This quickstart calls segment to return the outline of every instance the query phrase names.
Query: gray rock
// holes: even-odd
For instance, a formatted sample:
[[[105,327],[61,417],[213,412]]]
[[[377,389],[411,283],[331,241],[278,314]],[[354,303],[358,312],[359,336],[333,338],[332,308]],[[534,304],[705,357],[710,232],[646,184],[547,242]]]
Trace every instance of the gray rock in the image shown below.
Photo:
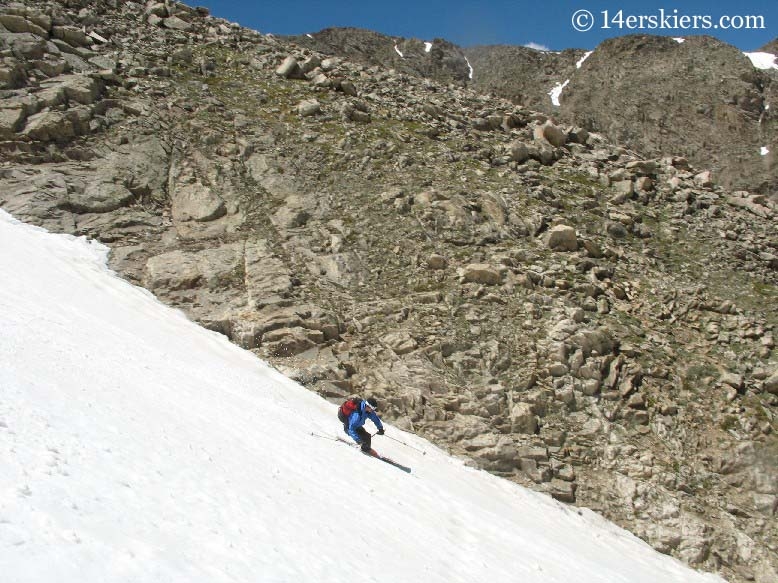
[[[263,347],[270,353],[277,356],[287,357],[297,355],[311,349],[324,340],[323,334],[321,332],[309,330],[302,328],[281,328],[267,333],[263,335]]]
[[[606,232],[612,237],[618,239],[622,239],[628,236],[628,232],[624,225],[618,222],[614,221],[608,221],[606,225]]]
[[[300,66],[301,69],[304,74],[308,74],[316,69],[321,66],[321,59],[317,56],[314,55],[305,60]]]
[[[287,79],[305,79],[305,75],[302,70],[297,60],[292,56],[288,56],[276,70],[276,74]]]
[[[533,411],[532,407],[529,403],[519,402],[514,404],[510,411],[510,417],[511,431],[515,433],[524,434],[533,434],[537,433],[538,427],[538,421],[536,416]]]
[[[20,108],[4,108],[0,109],[0,140],[8,140],[13,138],[14,134],[20,130],[23,126],[26,117],[24,108],[18,107]]]
[[[0,89],[15,89],[24,85],[26,77],[25,73],[22,67],[18,65],[4,66],[0,64]]]
[[[574,503],[576,500],[576,492],[577,486],[575,482],[560,480],[562,479],[553,479],[550,483],[549,493],[557,500],[568,503]]]
[[[129,204],[135,199],[135,195],[121,184],[100,182],[89,182],[83,190],[69,190],[66,198],[60,205],[76,213],[104,213],[113,211]]]
[[[145,11],[146,15],[155,15],[161,19],[169,16],[168,10],[166,4],[157,2],[152,4],[147,7]]]
[[[499,285],[503,279],[499,269],[487,264],[470,264],[461,269],[461,281],[467,283],[476,283],[488,285]]]
[[[316,115],[321,113],[321,104],[315,99],[311,99],[309,100],[305,100],[299,103],[297,107],[300,116],[305,117]]]
[[[171,195],[172,204],[171,213],[174,221],[189,221],[206,222],[215,220],[222,217],[226,214],[226,207],[224,202],[213,189],[200,183],[178,185]]]
[[[229,284],[242,271],[243,259],[243,244],[228,244],[222,246],[197,252],[174,251],[154,256],[147,261],[143,277],[144,285],[152,290],[171,291],[191,289],[200,286],[211,289],[217,289]]]
[[[658,165],[656,161],[652,160],[636,160],[627,163],[625,167],[626,169],[638,174],[645,176],[651,176],[655,175],[658,169]]]
[[[381,339],[382,343],[393,350],[398,355],[403,355],[412,352],[418,348],[418,344],[414,338],[405,330],[400,330],[384,335]]]
[[[509,148],[510,154],[510,159],[520,164],[524,162],[529,159],[530,155],[529,151],[526,145],[521,141],[515,141],[510,144]]]
[[[182,19],[177,16],[173,16],[166,18],[162,19],[161,25],[165,28],[185,32],[189,31],[193,28],[192,24]]]
[[[576,234],[575,229],[566,225],[556,225],[549,230],[547,241],[547,244],[549,248],[555,251],[576,251],[578,248],[578,240]]]
[[[92,45],[93,41],[81,30],[75,27],[69,26],[53,26],[51,33],[53,38],[61,40],[73,47],[88,47]]]
[[[22,133],[33,140],[38,140],[43,142],[58,141],[65,141],[75,136],[76,132],[74,125],[67,114],[61,112],[51,111],[45,111],[29,117]]]
[[[448,266],[448,262],[446,258],[440,255],[436,254],[431,254],[427,261],[428,269],[437,270],[445,270]]]
[[[778,371],[776,371],[768,378],[764,382],[764,388],[767,392],[778,395]]]
[[[548,119],[543,125],[536,126],[534,130],[534,136],[536,140],[546,141],[554,147],[556,148],[564,146],[566,144],[568,137],[566,133],[560,128],[555,125]]]
[[[278,302],[280,298],[287,297],[292,288],[291,274],[284,262],[272,253],[269,243],[265,240],[247,241],[245,249],[245,282],[247,290],[249,304],[252,309],[259,309],[268,304]]]
[[[30,33],[44,38],[48,38],[48,30],[40,26],[21,16],[10,14],[4,14],[0,13],[0,24],[10,32],[15,33]]]
[[[710,171],[704,171],[694,176],[694,182],[699,186],[705,188],[709,188],[713,186],[712,175]]]
[[[744,380],[742,376],[738,374],[728,372],[723,374],[720,379],[722,383],[731,387],[738,390],[742,389],[744,385]]]

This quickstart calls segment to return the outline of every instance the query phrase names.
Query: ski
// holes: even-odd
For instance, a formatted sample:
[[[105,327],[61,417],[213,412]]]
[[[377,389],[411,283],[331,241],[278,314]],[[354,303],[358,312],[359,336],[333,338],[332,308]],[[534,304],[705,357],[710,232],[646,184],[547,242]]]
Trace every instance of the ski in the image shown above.
[[[369,456],[384,462],[405,472],[410,474],[412,471],[412,469],[397,462],[390,458],[383,456],[374,450],[372,449],[368,452],[360,452]],[[359,445],[348,441],[340,437],[336,437],[335,439],[340,442],[350,446],[351,447],[359,447]]]

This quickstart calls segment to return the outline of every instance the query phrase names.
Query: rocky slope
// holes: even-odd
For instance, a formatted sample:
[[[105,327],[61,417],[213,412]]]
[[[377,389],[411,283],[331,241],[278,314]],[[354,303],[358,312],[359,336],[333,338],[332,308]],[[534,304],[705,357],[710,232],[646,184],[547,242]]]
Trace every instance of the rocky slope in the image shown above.
[[[467,83],[470,76],[470,68],[461,49],[455,45],[443,39],[436,38],[429,41],[389,37],[378,32],[350,27],[335,27],[325,29],[316,33],[289,37],[285,39],[304,48],[315,50],[326,55],[344,57],[353,61],[394,70],[398,72],[417,75],[444,83],[451,82],[461,85]]]
[[[465,53],[474,70],[472,88],[482,92],[489,92],[505,97],[518,104],[540,111],[559,114],[553,106],[550,93],[554,88],[573,76],[576,71],[578,63],[586,56],[587,52],[579,49],[570,49],[560,52],[542,51],[520,46],[499,45],[501,46],[479,46],[466,49]]]
[[[545,52],[518,46],[481,46],[464,49],[448,44],[432,43],[447,66],[420,51],[421,41],[400,39],[355,29],[330,29],[305,37],[297,37],[293,40],[330,55],[344,56],[363,63],[378,64],[440,81],[463,83],[479,91],[504,97],[518,104],[553,115],[559,120],[577,124],[652,158],[670,151],[687,157],[692,163],[712,169],[718,183],[727,187],[748,189],[778,197],[778,167],[773,161],[778,145],[776,118],[768,105],[778,102],[778,69],[764,70],[756,68],[740,50],[708,36],[687,37],[683,42],[665,36],[633,35],[610,39],[598,46],[589,59],[585,50],[571,49],[560,52]],[[775,54],[773,41],[760,50]],[[555,89],[560,94],[555,105],[550,95]],[[400,54],[393,46],[408,46]],[[462,76],[471,67],[472,75]]]
[[[56,231],[96,237],[110,245],[113,268],[194,319],[275,363],[282,370],[334,401],[354,393],[377,395],[391,421],[433,439],[478,466],[566,501],[594,508],[666,553],[735,581],[774,581],[778,575],[778,444],[775,435],[778,379],[775,345],[778,254],[774,204],[764,194],[723,189],[706,170],[668,152],[650,160],[579,127],[560,126],[538,113],[499,98],[399,71],[327,56],[288,41],[241,28],[179,3],[23,2],[0,8],[0,135],[0,206],[21,219]]]
[[[560,99],[562,116],[593,130],[598,131],[649,156],[655,156],[667,151],[682,152],[693,162],[711,168],[719,184],[735,188],[744,187],[764,193],[778,195],[778,167],[773,162],[778,143],[778,126],[768,104],[778,101],[778,71],[757,70],[741,51],[714,38],[702,36],[687,38],[682,44],[673,38],[637,35],[604,41],[572,76]],[[762,147],[767,147],[771,154],[763,155]]]

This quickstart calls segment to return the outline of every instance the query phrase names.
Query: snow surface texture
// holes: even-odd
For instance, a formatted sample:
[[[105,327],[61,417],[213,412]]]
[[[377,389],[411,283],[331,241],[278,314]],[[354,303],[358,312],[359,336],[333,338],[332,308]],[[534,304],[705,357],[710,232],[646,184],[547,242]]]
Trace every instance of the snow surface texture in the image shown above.
[[[764,70],[773,69],[778,69],[778,64],[776,64],[776,55],[765,52],[747,52],[743,54],[748,57],[756,68]]]
[[[2,581],[18,583],[341,582],[351,574],[371,583],[517,581],[525,583],[625,583],[720,582],[719,577],[695,572],[591,512],[570,507],[465,465],[423,440],[388,426],[386,434],[403,440],[427,455],[383,437],[374,438],[375,449],[413,467],[412,475],[360,454],[355,448],[310,433],[334,436],[340,432],[335,406],[289,380],[252,355],[158,302],[151,294],[120,279],[104,266],[108,250],[100,244],[24,225],[0,209],[0,572]]]

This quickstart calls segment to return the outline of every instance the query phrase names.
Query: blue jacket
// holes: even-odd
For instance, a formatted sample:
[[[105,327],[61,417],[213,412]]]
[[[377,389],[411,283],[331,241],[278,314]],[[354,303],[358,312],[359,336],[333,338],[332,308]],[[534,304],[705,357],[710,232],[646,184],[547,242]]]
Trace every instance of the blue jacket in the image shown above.
[[[366,402],[362,401],[359,408],[350,414],[348,418],[347,429],[348,434],[358,443],[362,440],[357,433],[356,430],[364,425],[368,417],[380,431],[383,429],[381,421],[377,414],[375,412],[367,413],[365,409]]]

